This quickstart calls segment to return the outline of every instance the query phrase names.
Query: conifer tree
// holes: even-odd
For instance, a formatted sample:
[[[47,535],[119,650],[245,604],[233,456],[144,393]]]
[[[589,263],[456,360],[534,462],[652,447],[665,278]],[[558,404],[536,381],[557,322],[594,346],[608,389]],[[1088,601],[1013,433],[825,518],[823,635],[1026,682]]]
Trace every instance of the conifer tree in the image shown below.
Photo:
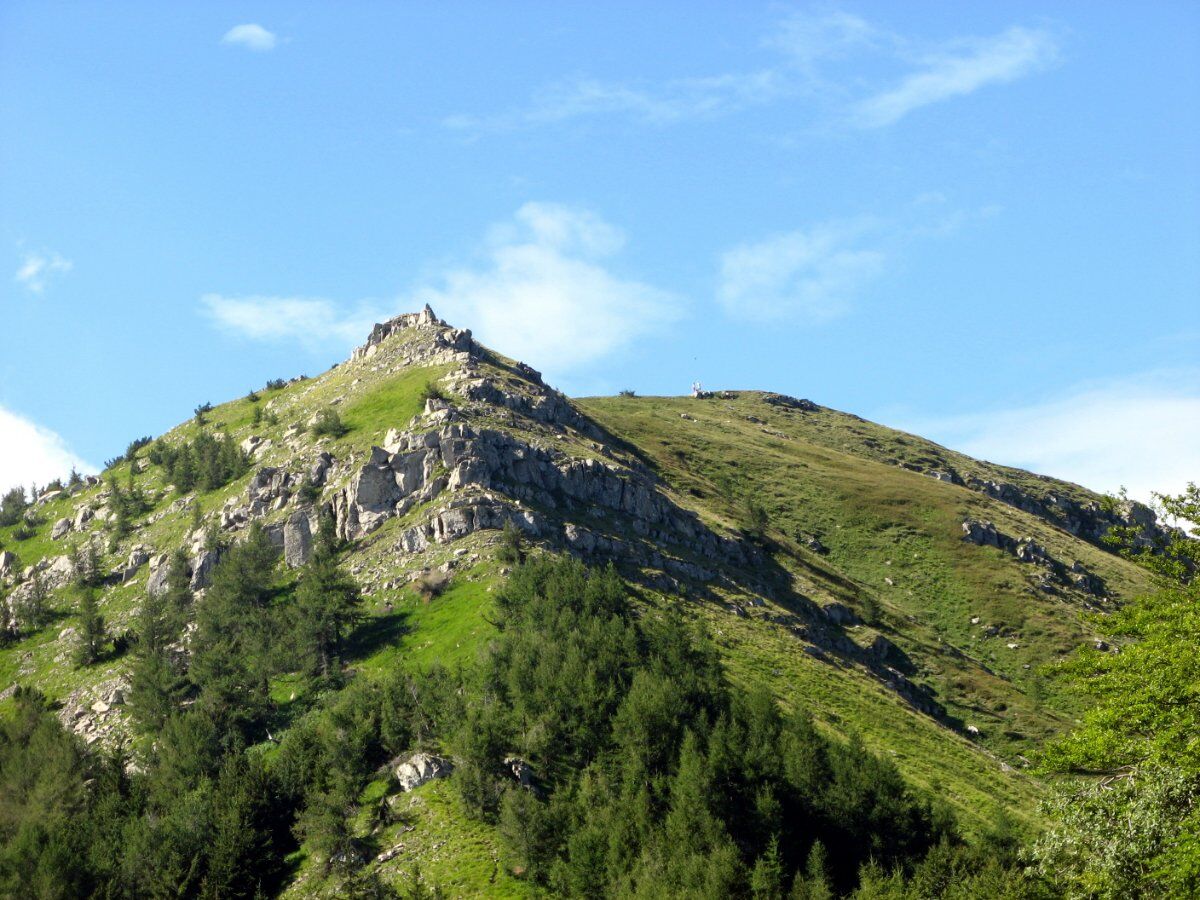
[[[94,664],[100,658],[106,638],[104,618],[99,612],[96,586],[89,584],[80,584],[77,589],[79,597],[79,618],[78,641],[76,652],[76,662],[80,667]]]
[[[361,601],[360,591],[351,577],[341,568],[332,550],[328,529],[322,528],[311,559],[302,570],[295,598],[296,632],[305,669],[312,675],[328,678],[335,673],[341,661],[345,636],[358,618]]]

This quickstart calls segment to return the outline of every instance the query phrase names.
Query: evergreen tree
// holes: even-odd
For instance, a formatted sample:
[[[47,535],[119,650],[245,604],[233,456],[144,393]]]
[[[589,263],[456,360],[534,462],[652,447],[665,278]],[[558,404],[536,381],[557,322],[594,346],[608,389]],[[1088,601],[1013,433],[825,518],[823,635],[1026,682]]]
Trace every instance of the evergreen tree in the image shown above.
[[[330,548],[327,530],[322,529],[312,556],[301,572],[295,595],[295,634],[299,644],[303,668],[310,674],[328,678],[337,672],[341,661],[345,636],[358,618],[362,599],[358,586],[341,567]]]
[[[77,665],[82,666],[92,665],[100,658],[106,638],[104,617],[99,612],[97,590],[92,584],[82,584],[77,587],[79,610],[79,622],[75,657]]]
[[[176,712],[188,684],[169,646],[178,636],[178,623],[168,595],[164,592],[159,594],[149,593],[143,602],[138,618],[138,631],[131,677],[130,708],[139,730],[150,734],[158,733],[169,717]]]
[[[198,704],[223,727],[247,736],[248,731],[254,728],[269,705],[268,679],[272,671],[270,656],[270,604],[273,594],[273,571],[277,553],[260,527],[255,524],[243,542],[229,548],[215,568],[205,601],[197,610],[197,629],[192,640],[191,678],[200,689]]]

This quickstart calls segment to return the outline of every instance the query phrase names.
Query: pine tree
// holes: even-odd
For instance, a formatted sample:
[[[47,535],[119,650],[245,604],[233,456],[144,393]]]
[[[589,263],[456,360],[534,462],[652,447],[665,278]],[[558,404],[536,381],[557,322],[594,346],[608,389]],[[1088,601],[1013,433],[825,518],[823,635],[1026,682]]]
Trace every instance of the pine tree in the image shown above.
[[[353,580],[340,566],[325,540],[319,539],[313,555],[302,571],[295,596],[296,632],[304,665],[309,673],[326,679],[336,672],[336,666],[341,660],[345,635],[357,619],[361,600],[359,589]]]
[[[76,661],[79,666],[92,665],[100,658],[106,637],[104,620],[98,609],[97,589],[92,585],[87,584],[78,586],[79,600],[79,623],[78,642],[76,652]]]
[[[138,636],[131,676],[130,708],[139,730],[148,733],[157,733],[176,710],[186,688],[186,682],[168,646],[179,633],[168,593],[148,594],[138,615]]]

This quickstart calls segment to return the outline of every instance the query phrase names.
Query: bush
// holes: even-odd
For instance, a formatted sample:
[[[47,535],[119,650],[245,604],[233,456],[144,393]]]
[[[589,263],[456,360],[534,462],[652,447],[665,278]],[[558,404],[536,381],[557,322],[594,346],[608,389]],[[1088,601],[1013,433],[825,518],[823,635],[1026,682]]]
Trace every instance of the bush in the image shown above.
[[[124,454],[125,459],[131,461],[135,458],[137,451],[151,443],[153,439],[149,436],[142,436],[130,442]]]
[[[503,562],[515,565],[524,562],[525,558],[524,543],[524,536],[522,530],[510,519],[504,525],[497,557]]]
[[[314,436],[323,436],[327,435],[337,438],[347,433],[350,429],[342,421],[338,412],[330,407],[319,411],[310,430]]]
[[[633,398],[637,396],[635,391],[631,389],[623,389],[618,392],[618,396],[625,398]]]
[[[421,394],[422,401],[435,400],[446,402],[450,402],[450,395],[441,387],[437,384],[436,380],[431,379],[426,381]]]
[[[24,512],[29,506],[24,487],[17,486],[7,491],[0,500],[0,527],[15,525],[20,521]]]
[[[199,425],[203,425],[207,423],[206,414],[212,411],[213,408],[211,402],[205,402],[195,407],[194,414],[195,422]]]
[[[428,603],[446,590],[450,582],[450,574],[443,572],[426,572],[413,581],[413,587],[424,602]]]
[[[253,389],[251,389],[246,396],[246,400],[252,403],[257,403],[260,399],[260,395]]]
[[[286,379],[279,378],[267,380],[266,389],[269,391],[275,391],[283,389],[287,383]]]

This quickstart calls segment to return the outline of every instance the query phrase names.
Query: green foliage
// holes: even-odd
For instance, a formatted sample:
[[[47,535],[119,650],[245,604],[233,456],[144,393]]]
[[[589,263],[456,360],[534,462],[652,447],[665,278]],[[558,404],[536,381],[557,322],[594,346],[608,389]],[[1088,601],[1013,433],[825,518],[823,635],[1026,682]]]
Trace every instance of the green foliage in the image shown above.
[[[199,606],[196,619],[197,628],[192,640],[191,678],[199,689],[197,704],[225,731],[249,738],[256,732],[269,705],[268,679],[272,671],[271,649],[273,633],[270,605],[274,595],[274,569],[277,553],[264,532],[255,524],[243,542],[230,548],[216,567],[203,604]]]
[[[500,543],[496,555],[500,561],[513,565],[517,565],[525,561],[524,532],[510,519],[505,522],[501,534]]]
[[[230,436],[214,437],[202,431],[191,440],[184,440],[177,446],[168,445],[160,439],[152,447],[149,457],[151,462],[163,466],[167,478],[181,493],[197,488],[204,491],[215,490],[243,474],[249,467],[249,459]]]
[[[292,633],[298,645],[299,657],[306,673],[326,679],[339,674],[346,634],[358,620],[361,598],[358,586],[339,565],[331,549],[329,540],[319,540],[310,561],[302,569],[293,602],[294,622]]]
[[[317,437],[324,436],[340,437],[349,431],[349,427],[343,423],[340,416],[336,410],[328,407],[318,412],[310,429],[312,434]]]
[[[81,667],[92,665],[100,659],[107,641],[104,617],[99,613],[97,590],[95,586],[88,584],[80,584],[76,589],[78,597],[78,620],[75,655],[75,663]]]
[[[196,424],[202,426],[207,423],[206,415],[213,410],[211,402],[204,402],[196,407],[194,411],[194,420]]]
[[[179,636],[191,595],[185,557],[178,551],[170,562],[166,590],[158,594],[148,593],[139,612],[137,638],[130,676],[131,682],[130,708],[136,727],[145,734],[157,734],[178,710],[188,686],[180,659],[169,647]]]
[[[769,517],[766,509],[759,501],[749,497],[745,502],[743,512],[743,529],[750,539],[761,542],[765,539],[767,529],[769,525]]]
[[[618,396],[624,398],[634,398],[637,396],[635,391],[631,389],[623,389],[618,392]]]
[[[29,506],[24,487],[18,485],[6,491],[0,501],[0,527],[12,526],[20,522],[24,513]]]
[[[433,379],[427,379],[421,390],[420,397],[421,401],[435,400],[445,402],[450,402],[451,398],[449,394]]]
[[[1178,533],[1153,554],[1131,533],[1118,531],[1113,540],[1127,540],[1124,551],[1157,573],[1157,590],[1123,607],[1098,624],[1121,645],[1120,652],[1082,651],[1058,668],[1074,686],[1092,699],[1079,727],[1047,748],[1041,762],[1047,770],[1103,777],[1098,783],[1064,787],[1047,805],[1054,824],[1032,850],[1041,871],[1068,884],[1078,896],[1120,897],[1164,893],[1175,897],[1200,893],[1200,726],[1197,686],[1200,682],[1200,580],[1196,579],[1200,542]],[[1200,521],[1200,489],[1193,483],[1183,495],[1161,498],[1169,514],[1194,523]],[[1200,526],[1192,525],[1192,534],[1200,538]]]

